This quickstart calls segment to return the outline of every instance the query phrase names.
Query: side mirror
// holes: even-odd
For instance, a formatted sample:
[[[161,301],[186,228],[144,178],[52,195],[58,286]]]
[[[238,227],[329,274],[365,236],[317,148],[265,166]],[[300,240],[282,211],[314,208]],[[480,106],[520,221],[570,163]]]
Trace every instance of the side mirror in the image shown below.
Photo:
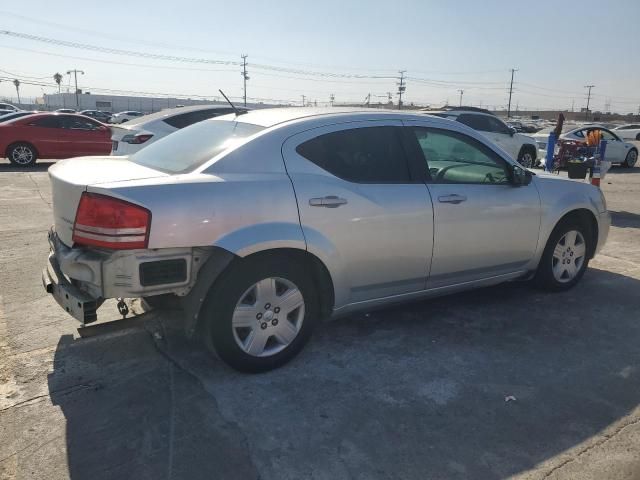
[[[512,168],[512,182],[514,186],[525,186],[531,183],[532,177],[532,173],[526,169],[520,166],[514,165]]]
[[[513,135],[518,132],[517,131],[514,127],[509,127],[509,135],[511,136],[515,136]]]

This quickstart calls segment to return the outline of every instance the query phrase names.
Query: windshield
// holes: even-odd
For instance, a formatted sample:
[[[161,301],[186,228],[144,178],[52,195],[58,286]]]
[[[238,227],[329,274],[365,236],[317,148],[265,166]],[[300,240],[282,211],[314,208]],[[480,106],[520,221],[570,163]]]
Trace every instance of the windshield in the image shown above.
[[[239,144],[248,137],[264,129],[264,127],[246,123],[231,121],[210,120],[197,123],[167,136],[143,149],[131,156],[130,160],[138,164],[169,173],[184,173],[192,171],[220,153]]]

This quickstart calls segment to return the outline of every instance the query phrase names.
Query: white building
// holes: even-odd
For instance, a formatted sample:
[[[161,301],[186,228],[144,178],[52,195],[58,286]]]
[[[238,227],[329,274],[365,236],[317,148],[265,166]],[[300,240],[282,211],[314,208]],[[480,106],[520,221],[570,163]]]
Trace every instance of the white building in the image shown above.
[[[115,113],[128,110],[133,110],[148,113],[156,112],[168,108],[172,108],[180,105],[184,106],[204,104],[214,104],[227,105],[223,98],[215,97],[217,101],[199,99],[142,97],[111,95],[99,95],[88,93],[78,94],[77,99],[75,93],[44,94],[42,98],[37,99],[37,103],[47,110],[54,110],[60,108],[72,108],[78,110],[100,110]],[[251,108],[263,108],[271,105],[261,104],[246,104]],[[242,102],[234,101],[235,106],[242,106]]]

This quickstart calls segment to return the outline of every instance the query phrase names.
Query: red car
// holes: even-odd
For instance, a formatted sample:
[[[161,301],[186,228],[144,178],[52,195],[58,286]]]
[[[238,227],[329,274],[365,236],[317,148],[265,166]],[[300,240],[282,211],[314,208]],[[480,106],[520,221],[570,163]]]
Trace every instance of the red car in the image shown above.
[[[109,127],[93,119],[80,115],[52,113],[40,113],[19,118],[0,125],[0,150],[13,164],[26,167],[34,164],[38,158],[58,159],[81,156],[94,155],[109,155],[111,151],[111,132]]]

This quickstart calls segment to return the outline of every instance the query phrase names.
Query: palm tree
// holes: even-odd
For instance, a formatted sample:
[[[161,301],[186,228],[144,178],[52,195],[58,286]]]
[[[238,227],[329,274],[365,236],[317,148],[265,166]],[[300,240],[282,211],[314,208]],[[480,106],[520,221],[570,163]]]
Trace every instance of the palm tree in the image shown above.
[[[14,79],[13,83],[15,86],[17,92],[18,100],[18,104],[21,104],[19,89],[20,85],[20,81],[18,79]]]
[[[54,81],[57,83],[58,87],[59,95],[61,92],[61,82],[63,79],[63,78],[62,74],[58,73],[55,73],[53,76]]]

